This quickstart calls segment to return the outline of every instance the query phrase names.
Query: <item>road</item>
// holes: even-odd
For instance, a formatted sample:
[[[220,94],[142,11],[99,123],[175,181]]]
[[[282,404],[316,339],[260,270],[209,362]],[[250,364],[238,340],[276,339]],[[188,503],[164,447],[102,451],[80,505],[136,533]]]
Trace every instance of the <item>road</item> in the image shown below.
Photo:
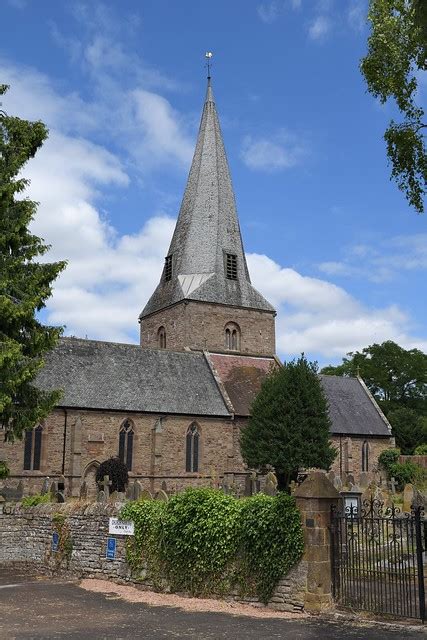
[[[348,624],[324,621],[314,618],[298,620],[266,619],[233,616],[219,613],[189,612],[170,607],[153,607],[146,604],[127,602],[111,595],[84,591],[75,582],[32,576],[0,568],[0,639],[5,640],[84,640],[129,640],[133,639],[162,640],[166,638],[190,640],[282,640],[345,640],[399,640],[422,639],[423,633],[406,629],[399,631],[374,627],[358,627]]]

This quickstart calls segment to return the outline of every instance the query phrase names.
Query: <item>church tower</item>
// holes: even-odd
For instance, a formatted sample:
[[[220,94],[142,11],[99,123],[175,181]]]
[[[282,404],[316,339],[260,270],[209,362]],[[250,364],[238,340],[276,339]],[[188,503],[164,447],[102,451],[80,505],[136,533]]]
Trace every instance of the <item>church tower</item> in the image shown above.
[[[209,76],[207,91],[194,155],[177,223],[165,262],[160,282],[140,315],[141,335],[141,347],[166,349],[177,351],[188,349],[272,356],[275,352],[275,310],[251,284],[237,214],[233,188]]]

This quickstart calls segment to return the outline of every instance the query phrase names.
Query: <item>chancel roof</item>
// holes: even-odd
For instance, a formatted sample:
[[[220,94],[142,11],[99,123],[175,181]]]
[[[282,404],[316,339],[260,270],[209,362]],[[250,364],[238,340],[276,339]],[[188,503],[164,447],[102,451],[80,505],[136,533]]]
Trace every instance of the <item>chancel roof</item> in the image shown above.
[[[172,258],[172,277],[167,281],[164,271],[160,282],[141,314],[141,318],[185,299],[265,310],[273,312],[273,308],[251,284],[242,241],[231,178],[212,90],[209,78],[207,91],[194,155],[178,219],[168,253]],[[236,256],[237,279],[226,278],[226,254]]]
[[[46,390],[63,389],[63,395],[58,406],[68,407],[168,414],[223,416],[230,415],[204,356],[200,353],[142,349],[139,345],[113,343],[72,338],[62,338],[58,345],[46,358],[46,366],[38,373],[37,386]]]

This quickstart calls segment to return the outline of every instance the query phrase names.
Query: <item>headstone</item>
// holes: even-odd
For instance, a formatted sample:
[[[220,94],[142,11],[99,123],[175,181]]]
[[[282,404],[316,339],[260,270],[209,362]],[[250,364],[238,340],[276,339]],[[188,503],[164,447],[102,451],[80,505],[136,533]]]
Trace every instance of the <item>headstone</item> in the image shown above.
[[[134,499],[134,484],[128,483],[127,487],[126,485],[126,489],[125,496],[126,494],[126,499],[129,500],[133,501]]]
[[[299,486],[293,479],[290,484],[290,491],[291,495],[293,494],[297,486]]]
[[[133,484],[133,500],[139,500],[142,493],[143,489],[141,482],[139,480],[135,480]]]
[[[85,480],[84,479],[80,486],[79,494],[79,498],[82,500],[86,500],[88,491],[87,490],[87,485]]]
[[[113,503],[118,501],[118,497],[119,495],[117,491],[114,491],[109,494],[109,502],[111,502]]]
[[[65,476],[61,475],[58,480],[58,485],[57,483],[58,489],[56,499],[57,503],[64,503],[65,501]]]
[[[110,488],[112,484],[112,482],[109,477],[108,475],[104,475],[103,480],[100,484],[102,485],[102,490],[104,491],[105,495],[109,495],[110,491]]]
[[[155,500],[166,501],[168,500],[168,496],[166,492],[161,489],[155,494]]]
[[[403,493],[403,511],[408,513],[411,512],[411,507],[414,501],[415,492],[414,489],[413,485],[410,483],[405,485]]]
[[[343,486],[343,484],[340,476],[336,476],[334,479],[333,484],[336,490],[339,492],[342,490]]]
[[[367,473],[365,472],[361,472],[359,478],[359,484],[360,486],[363,490],[368,486],[369,482],[369,478]]]
[[[100,490],[97,495],[97,502],[100,503],[105,503],[107,502],[107,498],[106,494],[104,490]]]
[[[49,492],[50,484],[50,479],[48,476],[44,478],[43,484],[41,490],[41,494],[44,495],[48,493]]]
[[[219,479],[216,468],[215,467],[211,467],[211,484],[212,488],[219,488],[220,484]]]
[[[347,473],[345,479],[345,486],[348,487],[355,483],[355,480],[353,475],[349,473]]]
[[[7,483],[0,490],[0,494],[7,502],[12,501],[19,501],[22,499],[24,492],[23,484],[21,480],[16,487],[9,486]]]
[[[139,500],[149,500],[153,499],[153,497],[151,493],[147,489],[143,489],[140,494]]]
[[[265,481],[265,492],[266,494],[271,496],[275,496],[277,491],[277,478],[275,474],[271,471],[267,473]]]
[[[50,491],[52,503],[57,501],[58,487],[58,482],[53,480],[50,486]]]
[[[328,478],[333,485],[336,477],[335,473],[331,470],[327,475]]]
[[[161,490],[162,490],[166,493],[168,492],[167,485],[167,484],[164,480],[161,485]]]
[[[398,483],[396,481],[394,477],[391,477],[389,484],[390,486],[391,493],[394,495],[396,492],[396,488]]]

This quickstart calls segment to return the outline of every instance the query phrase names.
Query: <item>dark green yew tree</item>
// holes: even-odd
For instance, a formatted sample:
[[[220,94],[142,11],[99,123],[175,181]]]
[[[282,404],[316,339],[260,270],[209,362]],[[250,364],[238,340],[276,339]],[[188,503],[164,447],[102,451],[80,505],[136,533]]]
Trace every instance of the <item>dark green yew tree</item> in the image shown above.
[[[303,355],[298,359],[290,362],[272,372],[265,380],[252,406],[252,414],[246,427],[241,432],[241,449],[243,458],[249,467],[264,471],[270,466],[274,468],[280,490],[288,490],[290,482],[297,479],[299,469],[314,467],[329,469],[336,455],[336,451],[330,443],[330,419],[328,413],[328,405],[317,374],[317,364],[309,362]]]
[[[43,308],[52,291],[52,283],[65,266],[65,262],[48,263],[36,260],[50,248],[29,231],[29,225],[36,212],[37,203],[25,198],[17,198],[29,182],[20,176],[23,167],[42,145],[48,133],[43,123],[23,120],[0,111],[0,426],[4,431],[6,439],[20,438],[25,431],[47,416],[61,395],[57,392],[47,392],[37,389],[33,384],[35,377],[42,366],[44,354],[54,347],[62,329],[44,326],[36,319],[36,313]],[[0,96],[6,93],[8,86],[0,84]]]

